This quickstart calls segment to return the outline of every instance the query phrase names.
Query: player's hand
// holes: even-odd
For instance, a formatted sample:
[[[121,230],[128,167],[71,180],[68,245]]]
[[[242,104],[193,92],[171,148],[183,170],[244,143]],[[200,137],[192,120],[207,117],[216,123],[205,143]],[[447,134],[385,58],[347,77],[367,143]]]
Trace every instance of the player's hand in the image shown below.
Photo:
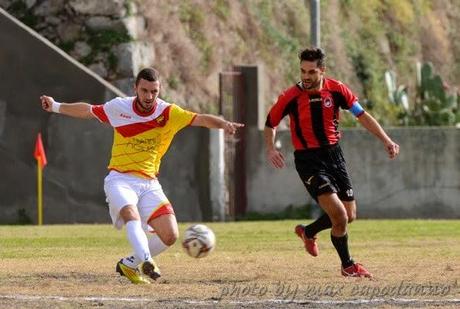
[[[285,164],[285,160],[283,154],[277,150],[276,149],[272,149],[267,151],[267,155],[268,161],[276,168],[280,168],[278,169],[284,168]]]
[[[225,123],[222,129],[224,129],[224,132],[231,135],[235,134],[238,128],[244,127],[244,124],[240,123],[233,122],[229,121],[225,121]]]
[[[389,140],[389,141],[385,143],[385,147],[388,154],[390,158],[391,159],[395,158],[399,153],[399,148],[400,148],[398,144],[397,144],[391,140]]]
[[[40,98],[41,104],[43,109],[48,112],[52,112],[52,107],[54,100],[52,97],[43,95]]]

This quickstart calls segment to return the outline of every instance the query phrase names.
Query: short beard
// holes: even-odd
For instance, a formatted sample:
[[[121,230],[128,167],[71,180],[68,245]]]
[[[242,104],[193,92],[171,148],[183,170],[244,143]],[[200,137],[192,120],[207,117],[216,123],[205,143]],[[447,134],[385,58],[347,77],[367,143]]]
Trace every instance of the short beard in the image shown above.
[[[312,83],[309,84],[311,85],[307,87],[305,84],[306,83],[303,83],[303,87],[307,90],[311,90],[319,88],[321,85],[321,78],[319,81]]]
[[[146,112],[150,111],[153,107],[153,106],[149,109],[148,109],[145,107],[144,107],[143,103],[136,94],[136,99],[138,106],[138,108],[142,111]]]

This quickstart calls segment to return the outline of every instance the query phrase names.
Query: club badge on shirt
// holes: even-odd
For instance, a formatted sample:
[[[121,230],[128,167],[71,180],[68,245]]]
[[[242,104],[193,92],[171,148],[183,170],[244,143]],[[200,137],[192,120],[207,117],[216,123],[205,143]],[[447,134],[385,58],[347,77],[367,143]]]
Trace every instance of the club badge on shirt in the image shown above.
[[[165,122],[165,117],[162,115],[161,115],[155,119],[159,126],[164,126]]]

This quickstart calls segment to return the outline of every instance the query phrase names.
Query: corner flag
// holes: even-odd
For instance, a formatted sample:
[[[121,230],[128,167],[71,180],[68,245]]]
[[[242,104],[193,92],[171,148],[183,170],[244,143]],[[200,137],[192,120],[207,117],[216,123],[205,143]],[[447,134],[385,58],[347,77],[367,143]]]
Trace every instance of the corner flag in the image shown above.
[[[46,154],[45,153],[41,136],[41,133],[38,133],[38,134],[35,145],[34,156],[37,161],[38,166],[39,164],[40,169],[42,169],[46,166],[47,162]]]
[[[43,225],[43,205],[42,174],[42,169],[46,166],[47,162],[46,154],[45,153],[41,136],[41,133],[38,133],[35,145],[34,156],[37,161],[37,203],[38,225]]]

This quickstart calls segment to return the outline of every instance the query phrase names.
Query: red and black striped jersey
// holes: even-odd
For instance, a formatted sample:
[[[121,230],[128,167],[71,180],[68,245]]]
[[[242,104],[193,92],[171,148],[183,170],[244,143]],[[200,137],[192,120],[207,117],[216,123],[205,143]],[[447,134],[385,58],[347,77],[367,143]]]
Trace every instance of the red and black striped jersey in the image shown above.
[[[317,148],[335,144],[340,140],[340,133],[338,129],[339,119],[339,108],[348,110],[352,107],[353,103],[358,101],[357,96],[345,85],[339,81],[324,77],[322,89],[313,91],[304,90],[301,82],[285,90],[279,97],[277,101],[272,107],[267,117],[266,126],[272,128],[277,127],[284,116],[289,115],[290,121],[291,138],[295,149],[297,150]]]

